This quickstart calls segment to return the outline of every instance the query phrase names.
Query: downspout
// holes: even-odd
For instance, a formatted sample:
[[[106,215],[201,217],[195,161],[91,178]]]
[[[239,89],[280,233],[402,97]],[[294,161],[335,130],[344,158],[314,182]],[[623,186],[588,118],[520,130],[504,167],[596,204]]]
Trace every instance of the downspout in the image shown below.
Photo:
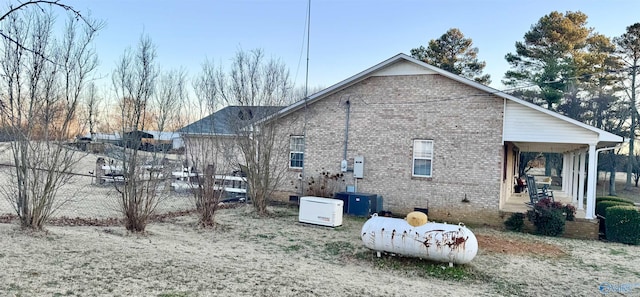
[[[505,122],[507,106],[507,99],[504,99],[503,102],[503,109],[502,126],[502,145],[506,144],[505,143]],[[519,175],[519,171],[518,169],[518,173]]]
[[[348,163],[347,159],[348,141],[349,127],[350,113],[350,101],[348,100],[344,103],[346,103],[346,112],[345,131],[344,144],[343,159],[341,162],[340,167],[340,171],[344,173],[348,171]],[[354,188],[357,192],[357,178],[354,177]]]
[[[306,151],[307,143],[307,133],[308,115],[307,96],[305,96],[304,100],[305,102],[304,107],[304,111],[303,134],[303,142],[302,167],[299,178],[300,186],[300,195],[298,199],[298,205],[300,201],[299,198],[305,195],[306,173],[305,167],[307,166],[306,161],[306,157],[307,149]]]
[[[343,160],[347,160],[348,137],[349,131],[350,108],[350,102],[348,99],[346,102],[346,115],[345,132],[344,147],[343,156]]]

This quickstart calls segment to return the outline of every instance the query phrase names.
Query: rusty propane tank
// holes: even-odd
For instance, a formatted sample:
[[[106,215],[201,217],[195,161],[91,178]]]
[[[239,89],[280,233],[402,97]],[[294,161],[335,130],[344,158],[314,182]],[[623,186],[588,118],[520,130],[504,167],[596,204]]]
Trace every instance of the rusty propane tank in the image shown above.
[[[448,263],[463,264],[469,263],[477,254],[478,244],[476,237],[470,230],[462,225],[457,225],[429,222],[419,226],[413,226],[403,219],[383,217],[374,214],[362,227],[361,236],[364,246],[378,252],[384,252]]]

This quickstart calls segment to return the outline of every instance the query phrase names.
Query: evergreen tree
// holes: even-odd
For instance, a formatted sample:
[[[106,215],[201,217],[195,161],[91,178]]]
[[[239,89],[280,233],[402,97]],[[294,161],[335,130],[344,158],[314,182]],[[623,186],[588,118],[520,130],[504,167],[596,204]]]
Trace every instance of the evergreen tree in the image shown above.
[[[411,50],[412,57],[455,74],[471,79],[486,85],[491,82],[489,74],[483,75],[482,72],[486,65],[486,62],[478,60],[477,56],[478,52],[478,48],[472,46],[472,38],[466,38],[460,30],[456,28],[451,28],[439,38],[430,40],[427,49],[423,46]]]
[[[555,11],[544,16],[525,33],[523,41],[515,42],[516,52],[507,54],[505,58],[513,66],[505,75],[504,84],[515,87],[524,87],[538,96],[530,96],[532,102],[545,104],[548,109],[557,111],[579,121],[591,124],[599,128],[612,127],[621,121],[614,117],[619,115],[621,101],[614,94],[619,91],[617,74],[623,65],[615,54],[615,44],[606,36],[593,32],[593,29],[587,27],[587,16],[581,12],[567,12],[563,14]],[[545,154],[547,161],[546,175],[550,174],[552,164],[560,164],[558,157]]]
[[[566,93],[572,78],[576,77],[577,68],[575,59],[586,47],[588,37],[592,34],[592,29],[586,27],[587,16],[580,12],[568,12],[564,14],[555,11],[544,16],[525,33],[523,41],[515,42],[516,52],[507,54],[505,58],[512,68],[506,73],[503,81],[505,85],[517,87],[522,86],[538,86],[540,96],[546,103],[548,109],[553,109],[553,105],[559,103]]]

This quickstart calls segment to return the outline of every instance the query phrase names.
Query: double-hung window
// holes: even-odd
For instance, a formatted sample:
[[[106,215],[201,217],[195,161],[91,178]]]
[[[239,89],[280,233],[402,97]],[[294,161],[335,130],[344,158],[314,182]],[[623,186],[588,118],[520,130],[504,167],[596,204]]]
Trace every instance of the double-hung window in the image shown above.
[[[433,140],[414,140],[413,145],[413,167],[412,176],[417,177],[432,177],[432,170],[433,148]]]
[[[290,136],[290,155],[289,168],[303,168],[304,154],[304,136]]]

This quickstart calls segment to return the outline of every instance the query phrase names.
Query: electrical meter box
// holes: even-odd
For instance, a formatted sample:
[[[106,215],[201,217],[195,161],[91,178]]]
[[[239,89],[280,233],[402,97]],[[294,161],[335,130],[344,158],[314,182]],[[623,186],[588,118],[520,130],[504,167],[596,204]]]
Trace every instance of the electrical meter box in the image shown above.
[[[364,168],[364,157],[362,156],[356,156],[355,158],[354,156],[353,174],[354,178],[363,178]]]

